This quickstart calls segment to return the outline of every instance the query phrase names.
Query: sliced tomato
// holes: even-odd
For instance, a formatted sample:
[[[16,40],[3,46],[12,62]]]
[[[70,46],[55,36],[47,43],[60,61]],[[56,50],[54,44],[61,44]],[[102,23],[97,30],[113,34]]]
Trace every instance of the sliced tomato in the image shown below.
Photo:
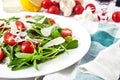
[[[17,37],[9,32],[6,32],[4,35],[4,41],[8,44],[12,46],[16,44],[18,42],[15,41],[15,37]]]
[[[25,18],[31,18],[33,16],[29,15],[26,15]]]
[[[1,24],[0,25],[0,30],[3,29],[4,23],[3,23]]]
[[[64,38],[68,36],[71,36],[72,38],[72,30],[68,28],[65,28],[61,30],[61,36]]]
[[[18,30],[24,31],[25,30],[25,26],[23,22],[19,21],[16,21],[15,23],[17,27]]]
[[[35,48],[35,44],[33,42],[29,41],[22,41],[24,42],[20,43],[20,50],[25,53],[33,53]]]
[[[54,19],[50,18],[48,18],[48,19],[52,25],[56,23]]]
[[[4,57],[4,53],[0,47],[0,62]]]

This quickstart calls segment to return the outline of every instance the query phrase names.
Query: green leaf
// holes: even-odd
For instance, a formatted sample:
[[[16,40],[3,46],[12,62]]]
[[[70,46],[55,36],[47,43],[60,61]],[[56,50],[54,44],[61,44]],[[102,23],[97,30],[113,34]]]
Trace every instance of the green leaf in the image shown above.
[[[71,36],[67,36],[66,38],[65,36],[65,41],[68,43],[72,41],[72,37]]]
[[[33,64],[36,70],[39,70],[38,65],[36,59],[35,61],[34,59]]]
[[[13,21],[13,22],[19,20],[21,18],[15,17],[11,17],[7,20],[10,21],[8,22]]]
[[[46,16],[40,15],[36,15],[31,18],[37,21],[40,21],[41,19],[45,17]]]
[[[18,58],[25,58],[32,55],[33,54],[28,54],[19,52],[14,55]]]
[[[71,42],[67,44],[66,48],[69,49],[73,49],[78,47],[78,40],[75,40],[71,41]]]
[[[20,48],[19,44],[18,46],[17,44],[14,49],[14,50],[16,53],[21,51]]]
[[[16,17],[11,17],[7,19],[2,18],[4,19],[0,19],[0,21],[4,21],[8,26],[10,23],[10,21],[16,21],[20,19]]]
[[[55,26],[52,30],[51,35],[52,38],[56,38],[61,36],[61,35],[57,28]]]

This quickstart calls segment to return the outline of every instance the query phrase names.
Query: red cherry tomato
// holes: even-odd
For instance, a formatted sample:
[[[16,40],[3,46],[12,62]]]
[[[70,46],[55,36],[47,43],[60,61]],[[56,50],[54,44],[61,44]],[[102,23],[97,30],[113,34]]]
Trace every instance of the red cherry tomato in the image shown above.
[[[17,27],[18,30],[24,31],[25,30],[25,26],[23,22],[19,21],[16,21],[15,23]]]
[[[68,36],[72,36],[72,30],[68,28],[65,28],[61,30],[61,36],[64,38]]]
[[[33,16],[29,15],[26,15],[25,18],[31,18]]]
[[[15,41],[15,37],[17,37],[9,32],[6,32],[4,35],[4,41],[8,44],[12,46],[16,44],[18,42]]]
[[[20,50],[25,53],[33,53],[35,48],[35,46],[33,42],[27,41],[23,41],[20,45]]]
[[[85,9],[87,9],[89,7],[91,9],[92,13],[95,13],[96,9],[95,5],[91,3],[90,3],[86,5]]]
[[[53,3],[53,5],[59,8],[59,3],[55,1],[51,2]]]
[[[82,14],[82,13],[84,10],[83,6],[81,5],[76,5],[73,9],[73,13],[76,14]]]
[[[4,57],[4,53],[0,47],[0,62]]]
[[[60,12],[59,8],[58,7],[53,5],[53,6],[50,7],[47,12],[53,14],[59,14]]]
[[[48,8],[50,7],[54,4],[50,1],[52,0],[43,0],[42,3],[42,7],[46,9],[50,9]]]
[[[52,25],[56,23],[54,19],[50,18],[48,18],[48,19]]]
[[[113,13],[112,16],[112,20],[115,22],[120,22],[120,11],[117,11]]]

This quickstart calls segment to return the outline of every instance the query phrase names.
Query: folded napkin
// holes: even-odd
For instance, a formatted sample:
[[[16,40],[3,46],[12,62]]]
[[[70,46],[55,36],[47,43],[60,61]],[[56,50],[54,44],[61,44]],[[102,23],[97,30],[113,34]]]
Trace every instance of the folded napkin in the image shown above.
[[[119,26],[118,26],[111,24],[101,24],[101,22],[98,26],[98,27],[97,31],[91,34],[91,46],[88,52],[82,59],[78,64],[71,67],[62,71],[48,75],[43,78],[43,80],[117,80],[119,78],[120,68],[120,63],[119,65],[120,60],[120,56],[119,51],[120,53],[120,46],[119,48],[120,43],[119,38],[120,38],[119,33],[120,35],[120,30]],[[91,27],[92,29],[92,26]]]

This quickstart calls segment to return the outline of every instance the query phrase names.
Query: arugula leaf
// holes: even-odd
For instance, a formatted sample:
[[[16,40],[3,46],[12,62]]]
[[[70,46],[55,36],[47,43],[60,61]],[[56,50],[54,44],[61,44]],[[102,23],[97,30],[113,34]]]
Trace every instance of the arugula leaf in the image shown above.
[[[18,58],[25,58],[29,56],[32,56],[32,54],[28,54],[19,52],[14,55]]]
[[[72,41],[72,37],[71,36],[67,36],[66,38],[65,36],[65,41],[68,43]]]
[[[59,33],[58,28],[54,27],[52,30],[51,35],[52,38],[56,38],[61,36],[60,31]]]
[[[0,39],[2,37],[5,29],[5,27],[3,27],[0,31]]]
[[[13,22],[19,20],[21,18],[15,17],[11,17],[7,20],[10,21],[8,22],[13,21]]]
[[[37,21],[40,21],[41,19],[45,17],[46,16],[40,15],[36,15],[31,18]]]
[[[16,21],[20,19],[20,18],[15,17],[11,17],[7,19],[2,18],[4,19],[0,19],[0,21],[4,21],[8,26],[10,23],[10,21]]]
[[[47,27],[43,24],[37,22],[27,21],[25,22],[32,24],[33,24],[34,28],[38,28],[39,29]],[[32,28],[33,28],[33,27],[32,26]]]
[[[39,70],[38,65],[36,59],[35,61],[34,59],[33,64],[36,70]]]
[[[71,42],[67,44],[66,48],[69,49],[73,49],[78,47],[78,40],[75,40],[71,41]]]

